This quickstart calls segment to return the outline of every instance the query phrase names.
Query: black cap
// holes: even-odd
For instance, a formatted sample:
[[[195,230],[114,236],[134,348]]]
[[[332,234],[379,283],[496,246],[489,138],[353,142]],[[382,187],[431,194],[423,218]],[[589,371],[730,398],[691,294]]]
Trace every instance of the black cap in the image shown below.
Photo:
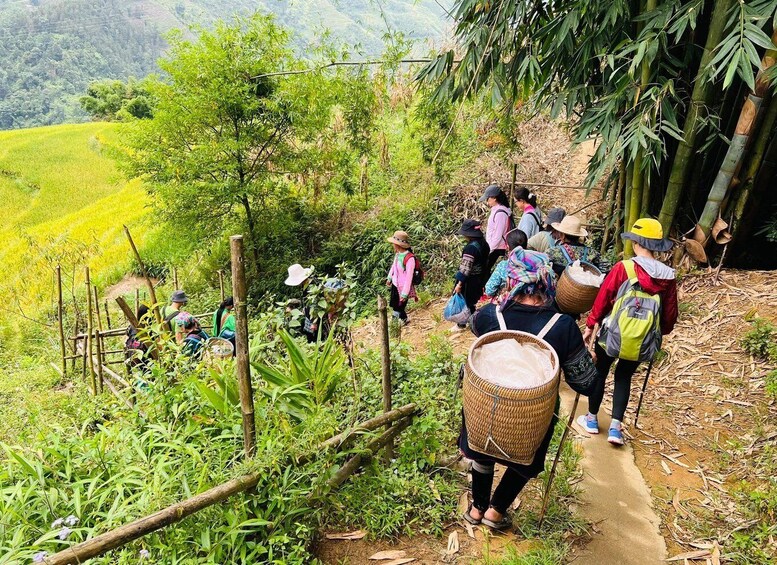
[[[481,202],[487,201],[486,200],[491,197],[495,197],[503,191],[500,186],[496,184],[491,184],[485,189],[484,194],[480,197],[478,201]]]

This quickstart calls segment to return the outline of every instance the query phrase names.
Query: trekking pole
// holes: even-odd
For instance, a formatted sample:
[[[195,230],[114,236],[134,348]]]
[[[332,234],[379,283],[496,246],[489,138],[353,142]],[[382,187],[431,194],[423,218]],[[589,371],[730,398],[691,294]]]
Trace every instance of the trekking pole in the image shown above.
[[[653,364],[653,360],[651,358],[646,374],[640,394],[638,404],[635,415],[634,424],[635,429],[638,429],[637,423],[643,399],[646,389],[652,368]]]
[[[548,479],[543,497],[543,502],[538,524],[538,528],[539,530],[542,526],[549,501],[549,497],[552,486],[553,479],[555,475],[556,470],[567,436],[573,422],[580,396],[580,393],[576,393],[573,405],[569,417],[563,432],[560,442]]]

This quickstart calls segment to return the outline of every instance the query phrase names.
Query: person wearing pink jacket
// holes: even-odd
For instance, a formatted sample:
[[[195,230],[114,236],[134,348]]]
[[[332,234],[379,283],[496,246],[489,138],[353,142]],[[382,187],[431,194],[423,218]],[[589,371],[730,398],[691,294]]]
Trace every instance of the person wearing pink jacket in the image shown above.
[[[407,303],[409,298],[418,299],[413,284],[413,277],[416,266],[416,259],[412,253],[408,234],[403,231],[397,231],[386,240],[393,244],[395,256],[387,276],[386,285],[391,288],[390,305],[393,310],[393,314],[403,326],[409,322],[406,312]]]

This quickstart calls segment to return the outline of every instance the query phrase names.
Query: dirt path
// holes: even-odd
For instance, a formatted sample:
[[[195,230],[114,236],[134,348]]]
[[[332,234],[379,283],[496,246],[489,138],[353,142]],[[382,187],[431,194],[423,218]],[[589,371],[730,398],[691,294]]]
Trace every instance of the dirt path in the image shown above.
[[[650,490],[636,464],[633,450],[630,442],[620,448],[613,447],[606,440],[605,434],[589,435],[581,431],[577,438],[581,445],[583,454],[582,463],[584,475],[581,485],[581,505],[579,512],[592,526],[592,539],[573,561],[577,565],[624,564],[660,564],[666,557],[666,544],[659,530],[660,520],[653,507]],[[573,405],[574,394],[568,387],[562,386],[561,394],[564,411],[568,414]],[[587,405],[585,398],[581,398],[575,416],[586,413]],[[605,431],[609,425],[609,416],[603,414],[599,426]]]

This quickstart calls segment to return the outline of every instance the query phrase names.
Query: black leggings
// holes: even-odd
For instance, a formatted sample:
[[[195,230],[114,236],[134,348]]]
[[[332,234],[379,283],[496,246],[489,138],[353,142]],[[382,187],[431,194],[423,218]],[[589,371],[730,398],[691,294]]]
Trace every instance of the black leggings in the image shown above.
[[[629,400],[632,377],[639,365],[639,362],[619,359],[614,372],[614,384],[612,418],[622,422]],[[615,358],[609,357],[597,342],[595,346],[597,377],[593,392],[589,395],[589,413],[597,414],[604,396],[606,379]]]
[[[491,492],[494,476],[494,462],[473,462],[472,475],[472,487],[473,507],[484,513],[490,506],[503,515],[504,515],[517,496],[530,479],[508,467],[492,496]]]
[[[400,295],[398,290],[396,286],[392,284],[391,288],[390,299],[390,306],[396,314],[396,315],[400,320],[405,321],[407,320],[406,308],[407,306],[407,299],[403,303],[400,299]]]

